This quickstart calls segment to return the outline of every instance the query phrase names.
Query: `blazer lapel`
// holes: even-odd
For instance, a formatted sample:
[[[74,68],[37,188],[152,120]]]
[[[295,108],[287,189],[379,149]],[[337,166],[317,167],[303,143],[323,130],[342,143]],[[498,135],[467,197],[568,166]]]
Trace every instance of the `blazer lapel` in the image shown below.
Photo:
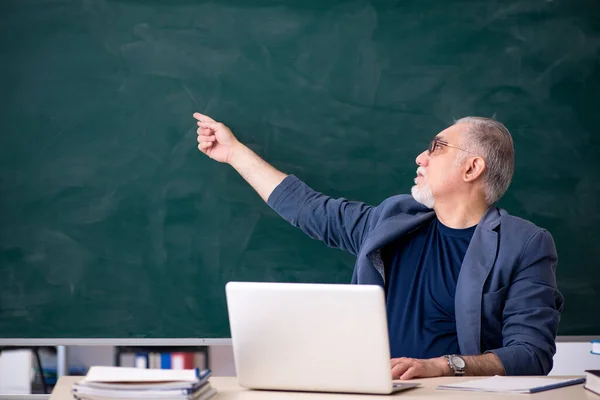
[[[481,322],[481,308],[483,287],[494,264],[498,248],[498,235],[495,230],[500,223],[500,214],[498,209],[492,205],[485,213],[474,234],[462,264],[457,284],[455,299],[455,312],[457,335],[461,353],[465,355],[480,354]],[[373,232],[365,243],[365,250],[364,254],[369,255],[434,218],[436,214],[432,211],[418,214],[408,220],[405,215],[400,215],[387,219]]]
[[[481,322],[481,308],[483,287],[494,264],[498,248],[498,235],[495,229],[500,223],[500,215],[497,207],[490,207],[483,216],[475,231],[464,258],[457,283],[455,298],[455,312],[457,335],[461,354],[466,355],[480,354]]]
[[[409,233],[420,226],[424,223],[434,218],[436,214],[432,211],[416,214],[411,218],[407,218],[406,215],[398,215],[387,219],[380,224],[371,234],[367,242],[365,242],[365,254],[369,254],[380,249],[400,237]]]

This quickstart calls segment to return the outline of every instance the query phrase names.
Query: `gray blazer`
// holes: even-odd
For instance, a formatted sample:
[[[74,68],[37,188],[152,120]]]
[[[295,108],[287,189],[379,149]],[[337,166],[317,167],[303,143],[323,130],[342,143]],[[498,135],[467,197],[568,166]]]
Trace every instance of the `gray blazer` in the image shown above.
[[[507,375],[546,375],[552,369],[556,335],[564,300],[557,288],[555,272],[557,260],[556,249],[550,233],[525,220],[510,215],[504,210],[492,206],[487,210],[475,231],[462,264],[457,284],[455,298],[456,328],[461,354],[469,356],[493,351],[500,359]],[[343,199],[334,199],[315,191],[291,174],[271,194],[267,202],[278,214],[313,238],[324,241],[327,245],[345,250],[357,256],[351,283],[385,285],[385,268],[381,256],[381,248],[407,234],[436,217],[434,212],[417,202],[409,195],[392,196],[376,207]]]

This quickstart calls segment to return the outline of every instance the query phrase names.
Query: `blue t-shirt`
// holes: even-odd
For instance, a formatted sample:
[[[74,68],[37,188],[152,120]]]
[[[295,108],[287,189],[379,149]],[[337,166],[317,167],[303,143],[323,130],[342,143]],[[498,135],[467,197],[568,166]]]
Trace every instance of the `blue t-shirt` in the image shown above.
[[[391,357],[432,358],[447,354],[460,354],[456,330],[454,298],[460,268],[476,226],[464,229],[453,229],[445,226],[436,219],[421,227],[407,237],[402,238],[384,249],[383,258],[386,264],[387,282],[387,297],[386,301]]]

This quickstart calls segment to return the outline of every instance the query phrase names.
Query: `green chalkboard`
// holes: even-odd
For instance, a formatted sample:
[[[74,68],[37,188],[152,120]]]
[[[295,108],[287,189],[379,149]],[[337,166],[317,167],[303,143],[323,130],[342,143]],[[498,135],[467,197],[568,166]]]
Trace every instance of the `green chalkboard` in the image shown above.
[[[600,196],[600,4],[597,0],[355,1],[211,1],[9,0],[0,2],[0,338],[228,338],[224,285],[231,280],[345,283],[350,281],[354,257],[308,238],[278,217],[229,166],[213,162],[197,151],[193,111],[201,111],[227,123],[242,141],[282,171],[295,174],[321,192],[376,204],[388,196],[409,191],[416,168],[414,160],[430,138],[458,117],[469,115],[495,116],[512,130],[516,147],[516,174],[501,206],[552,231],[559,253],[558,281],[567,302],[559,335],[600,335],[600,214],[597,201]]]

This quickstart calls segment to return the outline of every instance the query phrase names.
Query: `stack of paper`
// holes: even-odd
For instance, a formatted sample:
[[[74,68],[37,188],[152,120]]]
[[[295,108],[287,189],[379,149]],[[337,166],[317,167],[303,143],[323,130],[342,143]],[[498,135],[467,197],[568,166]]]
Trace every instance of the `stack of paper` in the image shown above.
[[[72,388],[72,393],[75,399],[89,400],[121,399],[126,400],[138,398],[145,398],[155,400],[171,399],[176,400],[206,400],[212,397],[217,392],[209,383],[210,370],[206,370],[201,372],[197,369],[189,370],[175,370],[145,369],[118,367],[91,367],[88,373],[84,379],[74,384]]]
[[[518,393],[534,393],[563,387],[573,385],[585,383],[585,378],[565,379],[536,378],[524,377],[517,377],[495,376],[490,378],[474,380],[438,386],[437,389],[474,391],[485,392]]]

